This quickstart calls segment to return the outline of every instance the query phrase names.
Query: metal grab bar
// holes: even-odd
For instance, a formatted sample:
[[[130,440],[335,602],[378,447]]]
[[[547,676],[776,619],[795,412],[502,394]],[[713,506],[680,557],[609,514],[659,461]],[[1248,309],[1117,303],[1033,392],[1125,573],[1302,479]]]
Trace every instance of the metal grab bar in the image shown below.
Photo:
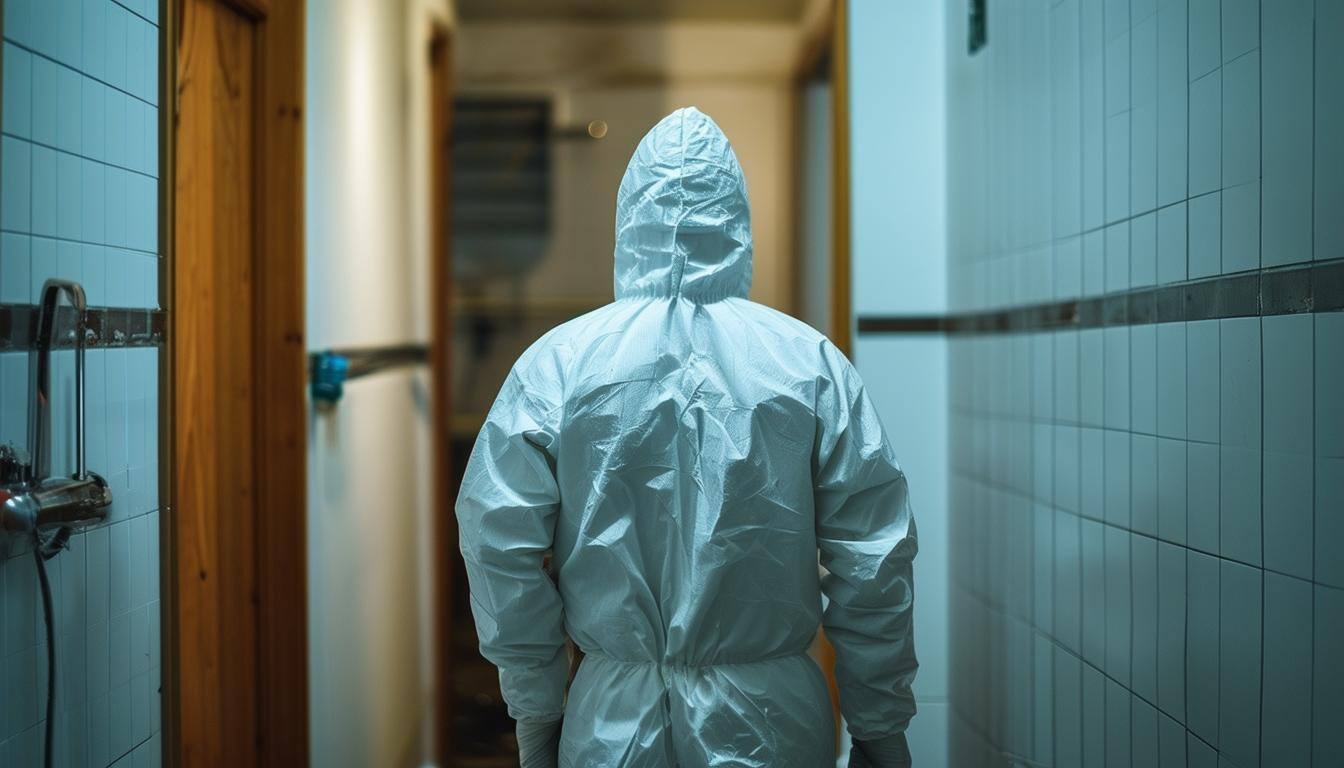
[[[0,457],[4,477],[11,483],[0,488],[0,530],[17,534],[50,528],[62,528],[104,520],[112,500],[111,491],[101,477],[88,471],[85,462],[84,383],[86,336],[85,314],[87,307],[84,291],[77,282],[53,279],[44,284],[38,311],[31,379],[28,421],[31,462],[16,472],[13,467],[22,464],[12,451],[5,451]],[[72,477],[51,478],[51,351],[57,344],[57,308],[61,293],[65,294],[75,311],[73,342],[75,350],[75,471]],[[15,476],[22,478],[18,483],[11,482]]]
[[[429,347],[423,344],[406,344],[378,347],[350,348],[336,348],[309,354],[310,393],[314,402],[321,406],[332,406],[341,399],[346,381],[393,368],[425,364],[429,358]]]
[[[76,311],[74,339],[76,353],[75,364],[75,436],[76,462],[75,479],[85,479],[84,425],[85,313],[87,306],[84,290],[80,284],[71,281],[51,279],[44,284],[38,316],[35,353],[36,364],[32,373],[29,418],[29,443],[32,454],[32,461],[27,481],[32,484],[38,483],[50,476],[51,413],[50,352],[55,343],[57,307],[61,292],[65,294]]]

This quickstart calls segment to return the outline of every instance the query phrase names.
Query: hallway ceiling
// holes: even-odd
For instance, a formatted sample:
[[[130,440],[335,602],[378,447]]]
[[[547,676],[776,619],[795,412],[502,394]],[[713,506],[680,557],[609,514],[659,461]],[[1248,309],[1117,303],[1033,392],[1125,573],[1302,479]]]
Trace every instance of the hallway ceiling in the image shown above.
[[[457,6],[460,17],[467,21],[554,20],[617,22],[644,21],[794,21],[800,18],[807,0],[641,0],[637,3],[626,0],[458,0]]]

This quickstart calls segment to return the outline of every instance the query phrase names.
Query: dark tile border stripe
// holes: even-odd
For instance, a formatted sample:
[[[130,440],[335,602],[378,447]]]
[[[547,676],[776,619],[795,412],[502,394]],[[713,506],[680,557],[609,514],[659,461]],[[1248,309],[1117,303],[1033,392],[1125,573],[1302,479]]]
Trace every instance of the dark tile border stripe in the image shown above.
[[[1013,307],[994,311],[939,315],[893,316],[859,316],[857,326],[860,334],[913,333],[979,334],[1075,328],[1091,328],[1344,310],[1344,259],[1332,260],[1137,289],[1090,298]]]
[[[889,316],[859,316],[858,331],[864,334],[909,333],[940,333],[973,334],[1133,325],[1344,310],[1344,259],[1326,261],[1121,292],[1093,298],[1021,306],[996,311],[938,315]],[[144,347],[161,346],[166,338],[167,313],[162,310],[91,306],[86,311],[86,344],[88,348]],[[36,309],[31,305],[0,304],[0,351],[26,351],[33,347]],[[57,317],[57,347],[74,347],[74,311],[62,306]]]
[[[167,313],[161,310],[107,307],[91,307],[85,310],[86,348],[158,347],[166,340]],[[25,351],[33,348],[36,323],[36,307],[29,305],[0,304],[0,351]],[[75,342],[76,311],[68,305],[57,309],[56,328],[56,348],[74,348]]]

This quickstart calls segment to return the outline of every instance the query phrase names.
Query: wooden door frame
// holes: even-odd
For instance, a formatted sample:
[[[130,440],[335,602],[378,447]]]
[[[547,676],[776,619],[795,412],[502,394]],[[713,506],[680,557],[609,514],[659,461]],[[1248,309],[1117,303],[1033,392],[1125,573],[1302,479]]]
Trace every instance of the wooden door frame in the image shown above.
[[[790,85],[791,111],[794,123],[792,133],[792,181],[794,189],[792,204],[793,222],[792,233],[795,243],[791,263],[793,277],[790,295],[794,315],[800,317],[806,308],[805,291],[806,273],[803,240],[806,231],[803,186],[807,180],[804,156],[804,143],[812,137],[804,135],[806,89],[815,80],[824,63],[827,68],[827,84],[834,73],[829,59],[834,42],[835,0],[831,0],[818,22],[804,18],[799,54],[793,66]],[[833,320],[829,307],[824,321],[828,324]],[[828,155],[828,164],[835,159],[832,150]],[[828,115],[832,114],[834,102],[828,105]],[[833,292],[833,286],[828,286],[828,300]],[[828,208],[828,216],[835,212]]]
[[[850,195],[850,157],[848,0],[835,0],[831,22],[830,65],[831,69],[832,193],[832,223],[831,330],[833,343],[844,353],[852,357],[852,332],[850,228],[851,224]]]
[[[433,542],[432,575],[434,657],[434,705],[431,757],[437,765],[448,766],[452,753],[453,656],[452,651],[454,566],[457,546],[457,532],[451,492],[451,464],[452,454],[450,361],[452,324],[451,289],[451,110],[453,85],[452,56],[453,35],[445,24],[434,22],[428,48],[428,64],[430,68],[429,118],[430,200],[430,360],[432,388],[431,458],[433,491],[431,521]]]
[[[257,28],[255,130],[254,249],[256,314],[253,352],[256,368],[255,477],[257,481],[253,549],[245,555],[256,576],[256,591],[235,604],[249,605],[255,627],[256,671],[251,678],[226,682],[244,688],[243,700],[254,702],[251,711],[233,714],[254,723],[256,766],[305,766],[309,760],[306,533],[306,357],[304,327],[303,158],[304,0],[218,0],[251,20]],[[175,432],[177,401],[177,364],[173,352],[177,276],[189,264],[175,254],[176,130],[180,0],[160,0],[160,184],[159,188],[160,304],[167,316],[167,342],[161,351],[159,432],[161,527],[163,758],[166,765],[219,765],[222,757],[193,750],[191,730],[202,724],[183,723],[182,713],[209,691],[184,690],[180,683],[184,667],[205,662],[182,645],[192,636],[183,632],[182,594],[194,585],[178,574],[181,529],[177,519]],[[234,619],[220,610],[200,617],[196,631],[216,632]]]
[[[824,57],[828,57],[830,94],[829,112],[831,125],[830,162],[831,269],[829,292],[829,338],[845,355],[852,355],[853,322],[851,301],[850,234],[850,185],[848,49],[848,0],[831,0],[826,13],[804,40],[794,71],[792,83],[795,119],[801,124],[802,91]],[[794,249],[794,281],[792,296],[795,307],[802,308],[802,263],[799,249]],[[801,129],[794,130],[794,178],[797,185],[802,183],[801,150]],[[795,220],[801,221],[800,195],[795,194]],[[795,240],[801,230],[795,229]]]

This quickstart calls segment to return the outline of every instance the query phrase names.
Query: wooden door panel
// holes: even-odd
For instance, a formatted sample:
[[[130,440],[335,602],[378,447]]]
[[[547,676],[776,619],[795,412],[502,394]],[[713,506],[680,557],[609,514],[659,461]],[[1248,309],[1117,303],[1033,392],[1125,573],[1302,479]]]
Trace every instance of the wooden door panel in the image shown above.
[[[164,101],[172,107],[170,167],[170,398],[171,511],[169,625],[171,676],[166,738],[168,763],[192,766],[302,766],[308,762],[305,517],[305,359],[303,334],[302,149],[303,0],[171,0],[169,15],[171,76]]]
[[[254,136],[256,28],[253,22],[215,0],[186,0],[181,6],[177,83],[175,192],[178,215],[173,239],[176,259],[174,358],[178,375],[175,461],[181,622],[179,640],[181,701],[180,740],[185,764],[250,765],[256,740],[253,689],[239,683],[256,675],[255,571],[254,382],[253,342],[255,221]]]

